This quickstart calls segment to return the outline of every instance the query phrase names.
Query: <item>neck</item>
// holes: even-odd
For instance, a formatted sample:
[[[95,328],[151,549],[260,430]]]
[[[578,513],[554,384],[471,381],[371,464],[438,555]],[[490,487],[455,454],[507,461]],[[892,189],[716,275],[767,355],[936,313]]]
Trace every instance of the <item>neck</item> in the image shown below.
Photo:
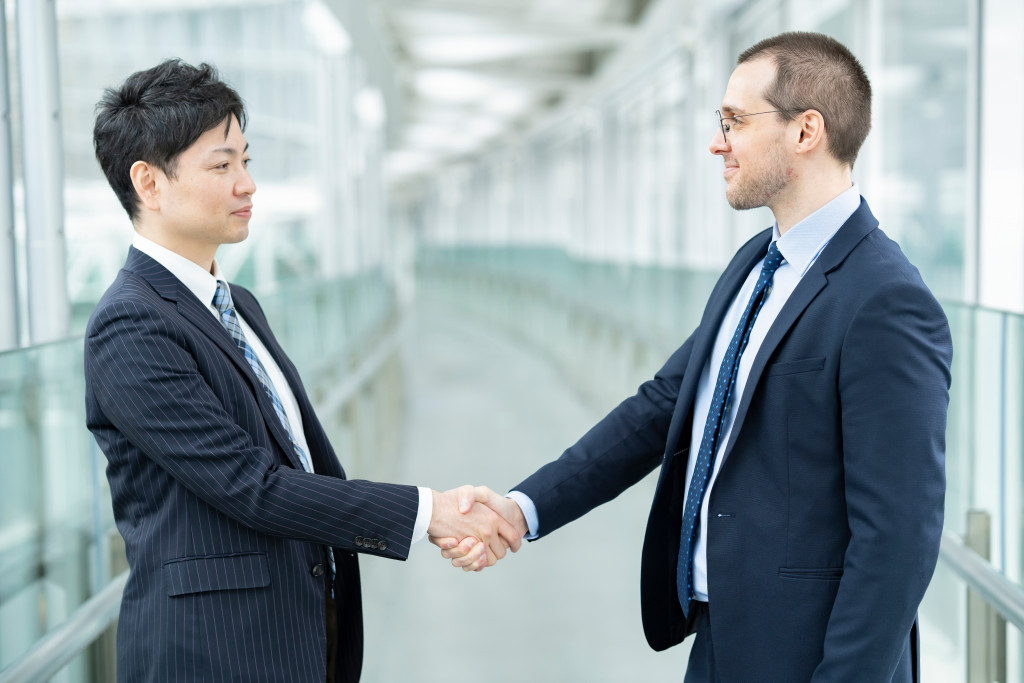
[[[168,231],[154,225],[141,221],[135,224],[136,231],[141,235],[167,249],[197,264],[212,274],[213,264],[218,245],[214,244],[198,243],[176,236]]]
[[[852,186],[851,169],[848,165],[836,166],[831,164],[827,167],[807,169],[795,177],[787,192],[770,205],[779,227],[780,234],[785,234],[788,230],[847,190]]]

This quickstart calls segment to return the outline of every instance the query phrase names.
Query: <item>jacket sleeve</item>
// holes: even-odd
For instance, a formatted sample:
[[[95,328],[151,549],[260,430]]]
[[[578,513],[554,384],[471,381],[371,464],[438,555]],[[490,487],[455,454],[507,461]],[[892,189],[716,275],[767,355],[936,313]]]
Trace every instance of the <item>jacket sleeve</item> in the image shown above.
[[[667,435],[681,384],[692,350],[692,335],[667,361],[654,377],[640,386],[636,394],[621,403],[556,460],[543,466],[531,476],[514,488],[530,497],[537,509],[539,526],[538,537],[544,536],[614,498],[648,474],[659,464],[665,452]]]
[[[85,360],[88,388],[99,409],[99,416],[93,416],[89,428],[97,433],[110,425],[137,449],[193,494],[231,518],[264,533],[325,544],[355,552],[365,550],[355,545],[355,538],[372,532],[394,541],[381,554],[398,559],[406,558],[418,507],[418,492],[415,487],[347,480],[315,474],[280,465],[269,449],[256,445],[252,437],[227,410],[209,382],[218,380],[203,375],[188,337],[150,303],[127,298],[110,302],[95,313],[86,337]],[[223,373],[236,372],[225,359]]]
[[[948,324],[940,306],[922,284],[903,280],[888,284],[867,299],[854,316],[841,349],[839,376],[845,485],[850,538],[844,561],[844,571],[827,627],[823,656],[812,681],[890,681],[937,561],[943,521],[945,432],[952,347]]]

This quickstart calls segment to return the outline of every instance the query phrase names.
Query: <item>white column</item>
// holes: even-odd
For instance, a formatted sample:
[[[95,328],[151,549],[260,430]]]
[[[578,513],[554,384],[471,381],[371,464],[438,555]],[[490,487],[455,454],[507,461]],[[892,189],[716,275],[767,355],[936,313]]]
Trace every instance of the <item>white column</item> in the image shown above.
[[[6,9],[4,1],[0,0],[0,351],[17,347],[19,343],[18,298],[16,270],[16,243],[14,230],[12,152],[10,123],[11,119],[8,78]]]
[[[66,269],[64,235],[63,178],[55,4],[54,0],[17,3],[17,19],[22,115],[23,159],[26,219],[29,331],[32,344],[65,338],[69,328],[69,307],[65,273]]]

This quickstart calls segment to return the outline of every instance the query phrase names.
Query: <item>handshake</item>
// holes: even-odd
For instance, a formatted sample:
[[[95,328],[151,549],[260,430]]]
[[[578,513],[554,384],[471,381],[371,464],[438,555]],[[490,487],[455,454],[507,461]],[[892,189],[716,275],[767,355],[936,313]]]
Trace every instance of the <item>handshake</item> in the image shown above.
[[[479,571],[488,566],[492,566],[505,556],[507,549],[517,552],[521,545],[521,539],[529,532],[526,520],[518,504],[511,499],[503,497],[486,487],[464,486],[441,493],[434,490],[432,517],[427,531],[430,542],[442,549],[441,556],[452,561],[452,565],[467,571]]]

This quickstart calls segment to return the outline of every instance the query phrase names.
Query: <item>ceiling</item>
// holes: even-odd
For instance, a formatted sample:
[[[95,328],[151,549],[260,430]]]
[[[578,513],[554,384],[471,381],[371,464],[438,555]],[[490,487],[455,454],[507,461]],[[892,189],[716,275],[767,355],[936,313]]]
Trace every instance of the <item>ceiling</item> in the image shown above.
[[[388,173],[393,185],[413,182],[447,163],[475,156],[498,140],[522,130],[594,76],[603,62],[635,33],[637,24],[651,0],[397,0],[368,0],[368,5],[393,58],[405,99],[406,119],[388,157]]]

